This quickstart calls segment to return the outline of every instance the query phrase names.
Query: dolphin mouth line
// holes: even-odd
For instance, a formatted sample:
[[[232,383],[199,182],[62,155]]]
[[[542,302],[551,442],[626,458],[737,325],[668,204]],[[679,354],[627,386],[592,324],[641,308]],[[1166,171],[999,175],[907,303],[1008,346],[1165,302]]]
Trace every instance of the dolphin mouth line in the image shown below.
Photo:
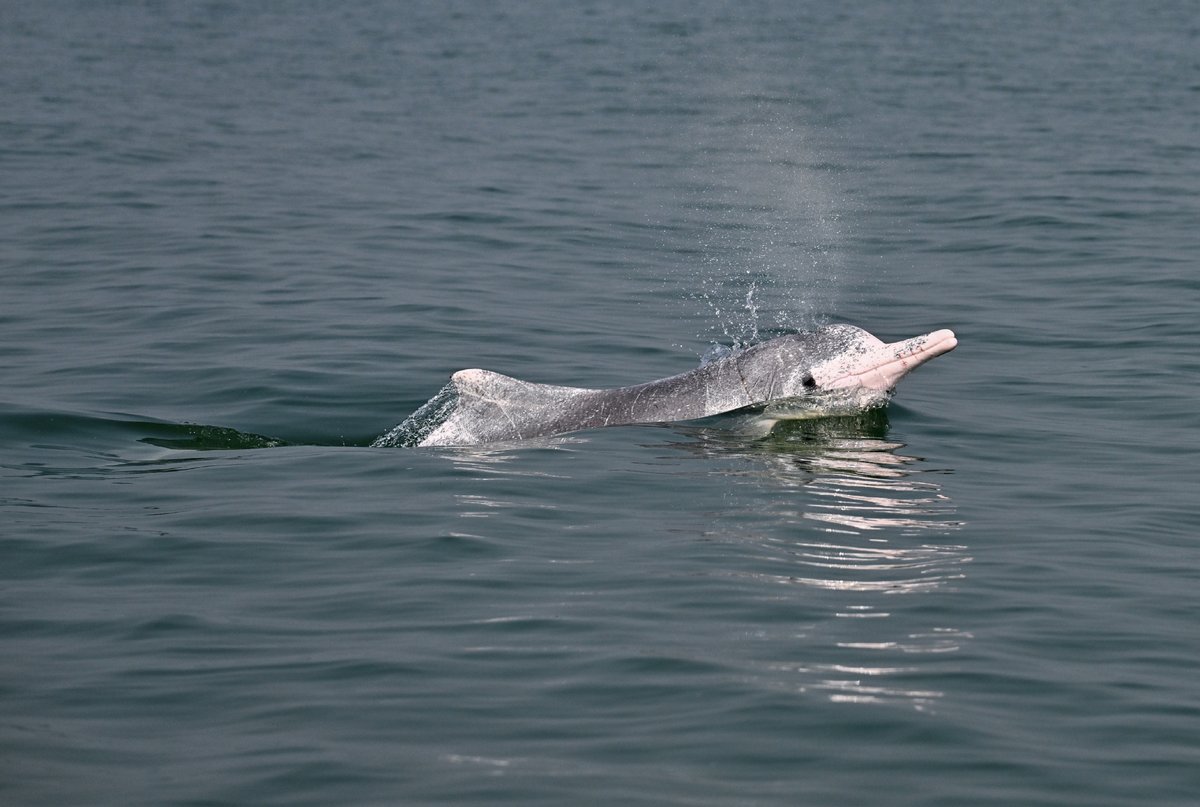
[[[824,385],[829,390],[855,385],[860,385],[869,389],[884,391],[894,388],[900,379],[913,369],[936,357],[953,350],[957,345],[956,335],[950,329],[943,329],[910,339],[884,345],[880,350],[878,361],[866,369],[840,376]]]

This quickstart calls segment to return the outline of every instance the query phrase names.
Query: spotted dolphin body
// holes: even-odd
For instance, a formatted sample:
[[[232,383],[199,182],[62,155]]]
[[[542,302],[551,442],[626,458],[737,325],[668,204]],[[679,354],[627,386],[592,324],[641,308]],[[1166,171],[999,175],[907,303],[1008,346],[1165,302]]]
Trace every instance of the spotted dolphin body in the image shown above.
[[[842,324],[772,339],[685,373],[637,385],[613,389],[589,389],[531,383],[477,368],[457,371],[443,390],[400,425],[377,440],[374,445],[453,446],[519,440],[608,426],[686,421],[749,408],[762,408],[768,421],[797,413],[826,414],[860,411],[885,402],[900,379],[918,365],[955,348],[957,341],[953,331],[941,330],[895,343],[885,343],[860,328]]]

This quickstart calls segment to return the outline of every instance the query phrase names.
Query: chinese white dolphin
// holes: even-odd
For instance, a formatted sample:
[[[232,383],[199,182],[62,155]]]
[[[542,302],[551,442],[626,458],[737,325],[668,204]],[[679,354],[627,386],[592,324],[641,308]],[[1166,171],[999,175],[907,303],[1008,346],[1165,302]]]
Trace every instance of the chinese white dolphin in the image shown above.
[[[886,403],[899,380],[916,367],[957,347],[955,333],[945,329],[889,344],[855,326],[838,324],[768,340],[676,376],[611,390],[535,384],[477,368],[454,372],[450,384],[401,424],[375,441],[376,446],[439,446],[472,445],[554,435],[606,426],[686,421],[744,409],[762,408],[768,419],[859,411]]]

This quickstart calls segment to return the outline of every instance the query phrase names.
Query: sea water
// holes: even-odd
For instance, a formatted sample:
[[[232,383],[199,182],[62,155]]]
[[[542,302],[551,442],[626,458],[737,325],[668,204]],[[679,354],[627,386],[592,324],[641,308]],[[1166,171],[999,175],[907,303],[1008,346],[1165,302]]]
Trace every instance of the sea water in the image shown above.
[[[0,11],[0,800],[7,804],[854,804],[1191,805],[1200,800],[1200,522],[1197,482],[1200,267],[1200,28],[1193,3],[406,3],[83,3],[66,0]],[[718,345],[734,348],[825,322],[853,322],[890,342],[948,326],[961,346],[905,378],[888,408],[848,417],[785,422],[760,437],[723,421],[591,431],[504,446],[439,449],[370,448],[466,366],[539,382],[591,388],[632,384],[688,370]]]

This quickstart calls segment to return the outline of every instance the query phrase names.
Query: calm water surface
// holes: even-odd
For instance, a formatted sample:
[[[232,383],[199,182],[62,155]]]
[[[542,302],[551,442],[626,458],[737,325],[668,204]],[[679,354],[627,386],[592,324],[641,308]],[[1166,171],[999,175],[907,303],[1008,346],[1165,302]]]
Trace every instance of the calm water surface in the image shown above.
[[[526,4],[507,10],[483,3],[95,4],[67,1],[0,11],[0,797],[5,804],[862,804],[1191,805],[1200,801],[1200,518],[1196,484],[1200,191],[1200,20],[1192,3],[865,3],[843,8],[787,3]],[[828,321],[851,321],[890,341],[950,326],[961,346],[906,379],[886,412],[786,424],[755,441],[723,421],[593,431],[501,448],[387,450],[368,447],[464,367],[480,366],[536,381],[585,387],[632,384],[692,368],[715,344],[744,344]]]

